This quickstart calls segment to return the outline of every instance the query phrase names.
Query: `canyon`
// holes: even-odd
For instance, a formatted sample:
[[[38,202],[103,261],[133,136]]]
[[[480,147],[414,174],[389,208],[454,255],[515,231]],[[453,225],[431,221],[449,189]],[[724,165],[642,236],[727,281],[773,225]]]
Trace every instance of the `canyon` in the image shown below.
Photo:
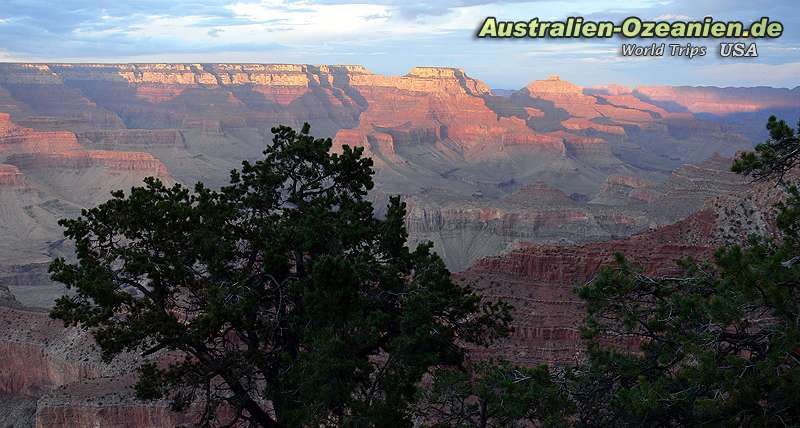
[[[315,136],[332,138],[335,151],[346,145],[361,147],[374,162],[376,188],[369,194],[380,216],[388,196],[400,194],[406,202],[410,246],[429,240],[459,281],[472,284],[488,297],[508,299],[516,308],[515,335],[490,350],[475,350],[526,364],[567,364],[582,355],[577,326],[584,310],[572,287],[587,281],[620,250],[653,274],[674,272],[676,260],[686,256],[709,258],[718,245],[740,242],[749,234],[772,230],[771,204],[779,198],[774,188],[756,186],[728,171],[733,155],[765,139],[764,120],[773,113],[793,121],[800,113],[800,89],[758,88],[579,86],[555,76],[541,77],[516,91],[496,91],[457,68],[415,67],[404,76],[384,76],[355,65],[248,64],[45,64],[1,63],[0,68],[0,330],[0,345],[8,363],[0,372],[0,423],[21,420],[24,426],[118,426],[123,420],[140,427],[184,424],[187,416],[171,413],[164,403],[137,403],[133,398],[128,375],[136,356],[108,364],[101,362],[86,331],[65,328],[47,317],[46,309],[52,297],[65,291],[49,282],[47,266],[54,257],[71,255],[71,243],[65,240],[57,220],[79,215],[81,209],[102,203],[114,189],[128,190],[150,175],[169,183],[222,185],[243,159],[256,160],[271,139],[271,128],[279,124],[297,127],[308,121]]]
[[[578,328],[584,319],[584,304],[575,292],[575,288],[593,280],[602,267],[613,265],[616,254],[620,254],[648,276],[679,276],[684,272],[677,262],[687,258],[703,261],[711,261],[717,248],[728,245],[744,245],[751,236],[773,236],[776,231],[775,205],[785,197],[784,190],[773,183],[759,183],[740,193],[731,193],[709,198],[699,210],[680,221],[623,239],[577,245],[562,245],[520,244],[518,248],[505,254],[481,259],[462,272],[454,274],[455,280],[473,287],[488,299],[503,299],[514,307],[514,331],[509,338],[487,349],[477,349],[472,353],[478,358],[501,356],[521,364],[531,365],[544,363],[556,366],[574,364],[583,357],[584,348]]]
[[[452,270],[462,270],[481,257],[494,255],[526,240],[544,243],[575,243],[612,239],[677,221],[700,207],[707,194],[672,205],[664,201],[682,189],[667,189],[674,170],[718,155],[729,157],[764,137],[763,122],[743,130],[745,120],[725,120],[723,116],[800,109],[796,90],[662,87],[629,88],[617,85],[584,88],[555,76],[534,81],[519,90],[497,96],[487,85],[454,68],[416,67],[403,76],[382,76],[357,65],[237,64],[38,64],[0,63],[0,163],[18,168],[26,185],[17,187],[15,199],[37,197],[17,205],[36,207],[55,205],[68,212],[100,202],[115,188],[127,189],[149,174],[191,184],[199,180],[213,187],[225,184],[228,172],[245,159],[256,159],[271,138],[270,129],[278,123],[297,127],[309,121],[314,135],[333,138],[335,149],[343,145],[360,146],[375,161],[376,189],[370,196],[380,209],[390,194],[401,194],[409,204],[408,226],[413,244],[430,239]],[[43,238],[27,239],[26,252],[47,259],[62,246],[54,220],[68,213],[57,212],[19,219],[33,223],[25,231]],[[647,201],[663,201],[663,210],[648,210]],[[0,272],[7,272],[13,264],[0,255]],[[14,269],[37,269],[31,264]]]

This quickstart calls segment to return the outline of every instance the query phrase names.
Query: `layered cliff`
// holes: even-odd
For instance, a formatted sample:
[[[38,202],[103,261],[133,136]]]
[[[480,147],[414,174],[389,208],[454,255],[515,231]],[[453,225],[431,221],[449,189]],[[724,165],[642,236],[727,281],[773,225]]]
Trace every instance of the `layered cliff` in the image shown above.
[[[88,333],[77,330],[64,330],[59,321],[51,320],[44,311],[39,311],[1,307],[0,312],[3,339],[0,343],[4,357],[4,363],[0,369],[0,394],[11,394],[29,397],[38,397],[62,385],[79,381],[83,379],[110,375],[114,373],[114,368],[101,362],[98,355],[89,348],[91,341],[88,337]],[[115,372],[118,376],[121,371]]]
[[[687,257],[709,261],[718,247],[733,244],[743,244],[751,235],[768,236],[775,233],[775,217],[774,204],[785,197],[785,191],[771,183],[761,183],[745,191],[726,194],[709,199],[700,210],[675,224],[663,226],[625,239],[579,245],[527,245],[503,255],[481,259],[464,271],[454,275],[457,280],[474,285],[485,296],[491,299],[503,299],[513,304],[515,331],[509,339],[489,349],[476,349],[476,356],[483,357],[500,355],[523,364],[571,364],[583,357],[584,350],[578,328],[585,317],[584,304],[575,294],[574,288],[593,279],[601,267],[613,263],[615,253],[622,253],[628,260],[642,268],[644,273],[654,276],[674,276],[682,274],[678,261]],[[615,178],[610,182],[646,188],[650,184]]]
[[[789,119],[800,116],[800,91],[797,87],[793,89],[765,87],[699,87],[677,86],[644,86],[635,88],[633,95],[650,102],[659,104],[670,111],[681,112],[685,115],[692,114],[710,118],[721,123],[727,132],[736,132],[756,141],[760,141],[767,137],[763,125],[771,115]],[[682,121],[680,125],[691,129],[696,125],[690,121]]]
[[[693,113],[710,113],[718,115],[726,115],[738,113],[745,113],[766,110],[777,110],[785,108],[797,109],[800,91],[780,88],[759,87],[753,88],[729,88],[674,86],[640,86],[635,89],[635,93],[656,102],[671,103],[676,106],[682,107]]]
[[[476,257],[498,253],[521,238],[541,242],[576,242],[628,235],[651,226],[675,221],[690,213],[685,210],[646,222],[638,203],[655,200],[660,190],[636,189],[611,197],[604,184],[610,175],[634,177],[660,184],[681,164],[700,161],[716,152],[727,154],[753,145],[751,141],[717,123],[700,119],[689,112],[675,112],[626,87],[588,89],[556,77],[535,81],[507,97],[496,97],[485,84],[457,68],[415,67],[403,76],[383,76],[354,65],[250,64],[0,64],[0,102],[7,114],[0,117],[0,162],[16,165],[33,187],[82,207],[101,201],[113,185],[127,189],[148,174],[189,183],[200,180],[213,187],[225,184],[228,171],[239,166],[242,159],[257,159],[271,138],[270,128],[280,123],[297,127],[308,121],[315,135],[334,137],[336,149],[345,144],[362,147],[375,162],[377,187],[372,197],[382,204],[386,194],[401,194],[417,208],[408,216],[414,242],[431,238],[452,268],[463,268]],[[526,186],[542,181],[574,198],[578,205],[558,210],[540,204],[514,205],[505,199]],[[685,206],[697,207],[707,195],[699,191]],[[478,212],[498,212],[485,219]]]
[[[567,194],[554,186],[541,182],[519,186],[510,185],[516,189],[497,199],[490,199],[479,193],[458,200],[444,192],[427,191],[422,197],[407,197],[409,207],[407,221],[411,242],[430,240],[454,271],[466,268],[471,260],[507,251],[522,243],[559,244],[575,244],[616,239],[673,223],[702,209],[711,199],[741,194],[749,189],[749,182],[728,170],[733,159],[716,156],[698,165],[689,164],[677,170],[662,182],[653,182],[640,177],[624,175],[609,175],[599,191],[590,196],[578,193]]]
[[[30,128],[20,126],[13,121],[8,113],[0,112],[0,156],[5,156],[15,153],[31,153],[35,152],[44,153],[56,153],[79,149],[81,147],[77,142],[76,136],[70,132],[51,132],[35,130]]]
[[[23,184],[23,175],[15,165],[0,164],[0,186],[18,186]]]
[[[650,273],[674,273],[675,261],[684,255],[707,257],[716,245],[739,241],[749,234],[772,230],[773,219],[765,208],[777,199],[772,189],[747,192],[748,184],[728,171],[731,154],[764,139],[763,121],[747,114],[800,110],[796,90],[708,88],[584,88],[553,75],[501,96],[459,68],[415,67],[403,76],[383,76],[356,65],[255,64],[0,64],[0,286],[31,287],[47,282],[47,264],[56,256],[72,254],[57,221],[106,200],[111,190],[131,188],[147,176],[190,183],[198,179],[214,187],[223,184],[242,159],[257,159],[271,139],[270,127],[280,124],[298,127],[309,121],[314,135],[333,137],[335,151],[346,145],[362,147],[375,163],[376,187],[370,195],[380,209],[388,195],[400,194],[408,204],[407,224],[411,245],[429,239],[453,271],[479,260],[456,278],[475,282],[489,297],[510,299],[517,309],[517,331],[512,339],[493,351],[522,362],[564,362],[580,357],[581,348],[576,327],[584,312],[571,287],[590,279],[615,251],[627,252]],[[162,404],[144,405],[132,399],[125,366],[99,365],[86,334],[61,328],[40,312],[25,309],[0,294],[7,307],[0,316],[0,329],[7,328],[0,343],[8,364],[0,373],[0,389],[17,406],[8,414],[0,404],[0,423],[15,415],[41,426],[171,426],[186,423]]]
[[[41,131],[19,125],[6,113],[0,113],[0,285],[39,284],[49,282],[46,267],[53,256],[60,255],[65,248],[61,228],[57,223],[59,219],[77,215],[81,208],[95,205],[108,199],[112,190],[129,188],[141,184],[144,177],[153,176],[168,182],[174,181],[162,162],[150,153],[112,150],[90,150],[80,144],[75,134],[69,131]]]
[[[0,300],[0,353],[4,357],[0,372],[0,419],[15,427],[82,427],[97,426],[156,427],[185,425],[194,421],[195,413],[177,414],[169,410],[167,403],[161,402],[142,403],[134,398],[132,386],[132,371],[137,359],[134,355],[121,355],[110,364],[102,361],[92,339],[87,331],[76,328],[63,328],[61,321],[51,320],[46,311],[22,307],[12,298]]]

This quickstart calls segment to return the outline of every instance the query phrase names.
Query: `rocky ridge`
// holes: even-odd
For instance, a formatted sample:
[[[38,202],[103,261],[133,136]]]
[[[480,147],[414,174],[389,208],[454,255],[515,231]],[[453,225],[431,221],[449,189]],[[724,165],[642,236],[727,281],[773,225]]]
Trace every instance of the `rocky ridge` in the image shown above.
[[[506,254],[479,260],[463,272],[453,275],[457,280],[471,284],[489,298],[506,300],[514,306],[515,330],[510,339],[490,349],[476,350],[476,357],[501,355],[522,364],[571,364],[583,357],[583,347],[578,328],[585,314],[583,302],[574,294],[574,288],[592,280],[601,267],[613,263],[615,253],[621,253],[633,263],[641,267],[646,274],[656,276],[672,276],[682,274],[677,261],[687,257],[709,261],[719,246],[744,243],[751,235],[768,236],[776,233],[774,204],[785,196],[783,190],[772,183],[761,183],[740,194],[727,194],[709,199],[700,210],[678,222],[620,240],[568,246],[528,244]]]
[[[733,125],[708,112],[733,116],[796,108],[798,102],[758,87],[751,92],[716,88],[712,104],[691,94],[693,90],[651,91],[620,87],[584,88],[554,76],[501,96],[457,68],[417,67],[402,76],[383,76],[356,65],[253,64],[12,64],[0,64],[0,286],[35,286],[47,281],[46,266],[54,256],[71,254],[56,221],[104,201],[112,189],[128,189],[148,175],[188,183],[199,179],[212,186],[222,184],[242,159],[256,159],[270,139],[272,125],[312,123],[314,135],[332,137],[337,150],[343,145],[360,146],[375,162],[377,188],[369,195],[380,206],[390,194],[402,194],[409,207],[407,221],[411,244],[430,239],[454,271],[475,264],[456,278],[476,283],[488,296],[509,298],[517,308],[517,334],[493,352],[527,364],[542,361],[565,363],[581,356],[575,327],[583,312],[571,286],[589,279],[618,249],[629,253],[651,273],[670,272],[676,259],[686,255],[706,257],[717,243],[736,242],[749,233],[771,229],[772,219],[764,208],[773,197],[767,189],[741,197],[748,185],[727,171],[731,153],[748,148],[763,135],[763,121]],[[10,361],[5,371],[0,370],[0,387],[12,403],[0,411],[0,419],[24,415],[30,426],[173,426],[184,422],[161,404],[147,405],[133,401],[124,372],[130,365],[99,365],[86,333],[64,329],[40,311],[21,307],[9,293],[0,293],[0,329],[7,328],[0,343]],[[742,101],[753,95],[758,105]]]
[[[64,328],[60,321],[52,320],[44,310],[23,307],[11,297],[0,301],[0,352],[4,357],[4,363],[0,369],[0,420],[15,427],[133,426],[140,427],[175,426],[192,422],[192,414],[177,414],[170,411],[164,402],[142,403],[135,399],[131,386],[133,381],[131,369],[139,358],[133,355],[124,355],[114,360],[111,364],[103,362],[88,332],[77,328]]]
[[[381,206],[388,194],[400,194],[415,208],[407,220],[415,242],[430,238],[453,270],[466,267],[473,259],[502,251],[521,239],[543,242],[581,242],[628,235],[652,227],[655,221],[643,218],[640,203],[657,200],[660,191],[648,187],[613,196],[605,184],[609,176],[633,177],[660,185],[683,164],[752,147],[752,141],[718,123],[701,118],[689,111],[678,111],[639,92],[622,87],[584,88],[555,76],[534,82],[507,96],[497,96],[483,83],[457,68],[415,67],[403,76],[384,76],[357,65],[249,64],[24,64],[0,63],[0,123],[10,124],[0,130],[0,162],[16,165],[34,187],[81,206],[103,199],[86,197],[70,198],[64,182],[74,187],[89,186],[88,179],[99,168],[109,171],[133,171],[137,181],[144,175],[169,176],[187,184],[200,180],[211,186],[224,185],[229,170],[238,167],[241,160],[257,158],[271,137],[270,128],[279,123],[297,127],[308,121],[315,135],[332,137],[337,148],[345,144],[362,147],[375,163],[377,186],[371,197]],[[556,210],[542,204],[514,204],[509,201],[535,193],[514,193],[536,182],[544,182],[579,202]],[[85,181],[59,173],[45,177],[35,176],[53,166],[84,171]],[[669,209],[654,224],[673,223],[689,212]],[[107,182],[126,188],[135,181],[117,177]],[[739,108],[737,96],[719,101]],[[505,215],[502,228],[493,224]],[[150,153],[150,159],[131,151]],[[687,204],[696,208],[701,198]],[[496,212],[488,216],[475,213]]]

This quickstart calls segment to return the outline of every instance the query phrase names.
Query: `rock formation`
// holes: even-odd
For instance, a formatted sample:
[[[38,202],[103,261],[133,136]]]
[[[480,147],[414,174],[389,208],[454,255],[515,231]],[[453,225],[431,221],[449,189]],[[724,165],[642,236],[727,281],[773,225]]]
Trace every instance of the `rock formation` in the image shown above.
[[[711,113],[717,115],[725,115],[737,113],[746,113],[767,110],[776,110],[784,108],[798,109],[797,100],[800,93],[797,88],[793,90],[780,88],[759,87],[753,88],[733,88],[670,86],[642,86],[636,88],[634,93],[656,102],[660,102],[666,105],[672,104],[675,108],[682,107],[686,110],[693,113]]]
[[[727,156],[751,146],[763,124],[750,130],[698,117],[686,109],[674,108],[669,101],[688,90],[680,88],[664,93],[622,87],[584,88],[553,75],[505,96],[498,96],[484,84],[457,68],[415,67],[404,76],[383,76],[356,65],[247,64],[0,64],[0,135],[0,162],[17,166],[31,188],[81,207],[103,200],[112,185],[128,188],[146,175],[169,176],[188,184],[200,180],[211,186],[225,185],[228,171],[239,166],[241,159],[256,159],[271,138],[270,128],[280,123],[297,127],[310,121],[314,135],[334,137],[336,148],[345,144],[362,147],[375,160],[377,187],[372,196],[381,205],[388,194],[402,194],[416,209],[408,216],[413,240],[431,239],[453,269],[464,268],[475,258],[498,253],[522,238],[540,242],[578,242],[622,236],[681,219],[687,211],[645,222],[637,205],[657,200],[659,188],[611,189],[604,184],[610,175],[633,177],[660,184],[683,164],[700,162],[718,152]],[[507,197],[536,182],[544,182],[581,202],[560,212],[540,204],[511,206]],[[741,107],[739,91],[732,96],[714,98],[733,112]],[[701,194],[687,204],[696,208],[708,194]],[[108,186],[91,185],[109,172]],[[505,213],[487,217],[470,214],[483,211]],[[69,195],[76,187],[85,189],[79,197]],[[539,226],[529,227],[526,219],[535,219]],[[501,228],[492,223],[507,218]]]
[[[6,411],[5,421],[9,426],[20,427],[61,428],[99,426],[122,426],[143,427],[174,426],[191,422],[192,414],[174,414],[164,402],[142,403],[133,398],[131,370],[135,362],[135,355],[124,355],[110,364],[102,362],[92,339],[85,330],[74,328],[65,329],[60,321],[52,320],[44,310],[22,307],[11,297],[0,300],[0,352],[4,357],[0,372],[0,421]]]
[[[641,267],[646,274],[656,276],[672,276],[682,274],[677,261],[687,257],[702,260],[710,260],[718,246],[743,243],[751,235],[767,236],[775,233],[775,217],[774,204],[786,195],[771,183],[761,183],[750,189],[736,194],[727,194],[709,199],[699,211],[674,224],[665,226],[624,239],[573,246],[529,245],[502,255],[479,260],[463,272],[453,275],[457,280],[471,284],[489,299],[504,299],[514,305],[515,331],[509,339],[489,349],[476,349],[476,357],[500,355],[523,364],[571,364],[583,357],[583,348],[578,328],[584,317],[584,303],[574,294],[574,288],[592,280],[602,266],[613,263],[615,253],[621,253],[633,263]],[[615,178],[612,182],[629,182]],[[645,186],[646,183],[628,183]]]
[[[361,147],[375,161],[376,187],[369,196],[380,209],[389,195],[400,194],[408,204],[407,224],[411,245],[429,239],[453,271],[471,267],[456,278],[476,283],[488,297],[511,299],[517,310],[517,330],[513,338],[491,351],[524,363],[543,361],[562,363],[581,356],[576,326],[583,313],[571,287],[591,278],[616,250],[629,253],[651,273],[671,272],[677,259],[686,255],[705,257],[719,243],[738,242],[749,233],[769,231],[773,222],[765,207],[777,199],[773,191],[746,192],[748,184],[729,172],[730,155],[765,138],[764,114],[800,112],[797,90],[762,88],[608,87],[584,88],[554,75],[515,91],[495,91],[458,68],[416,67],[403,76],[382,76],[357,65],[252,64],[40,64],[0,63],[0,305],[0,345],[8,361],[0,375],[0,423],[28,426],[171,426],[187,422],[160,403],[147,405],[133,401],[125,360],[110,366],[99,362],[87,334],[59,326],[41,311],[23,307],[13,297],[13,289],[48,283],[47,266],[53,257],[72,254],[56,221],[107,200],[110,191],[138,185],[147,175],[190,184],[199,179],[212,187],[225,184],[230,170],[261,155],[275,125],[311,123],[313,135],[333,138],[335,151],[346,145]]]
[[[92,206],[107,200],[112,190],[125,189],[142,184],[143,177],[154,176],[168,182],[174,181],[165,166],[152,154],[143,152],[108,150],[89,150],[80,144],[75,134],[68,131],[41,131],[21,126],[13,121],[8,113],[0,113],[0,285],[36,284],[49,282],[46,267],[53,256],[61,254],[63,250],[62,229],[56,224],[59,219],[77,215],[82,207]]]
[[[23,175],[15,165],[0,164],[0,186],[18,186],[23,184]]]

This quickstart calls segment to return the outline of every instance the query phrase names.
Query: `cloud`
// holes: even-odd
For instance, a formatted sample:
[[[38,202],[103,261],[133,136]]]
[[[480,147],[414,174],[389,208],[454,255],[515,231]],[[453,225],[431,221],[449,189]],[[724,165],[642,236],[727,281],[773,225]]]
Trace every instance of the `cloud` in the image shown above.
[[[655,20],[661,21],[662,20],[668,21],[681,20],[689,20],[691,17],[687,15],[666,13],[653,18]]]
[[[16,62],[21,60],[20,58],[11,53],[6,50],[2,49],[0,49],[0,62]]]
[[[734,72],[761,73],[755,81],[772,81],[774,85],[797,86],[797,78],[790,74],[800,45],[800,17],[792,0],[755,2],[747,0],[634,0],[623,3],[580,0],[321,0],[145,0],[130,1],[59,0],[56,8],[51,0],[5,0],[0,3],[0,45],[7,51],[0,51],[0,61],[126,61],[363,63],[378,72],[401,75],[415,65],[458,66],[498,87],[517,87],[553,71],[584,84],[598,84],[616,80],[647,83],[715,84],[735,81]],[[683,19],[711,15],[719,19],[740,19],[748,22],[766,15],[783,21],[786,30],[781,39],[758,41],[760,57],[750,62],[774,67],[740,66],[712,55],[690,61],[669,58],[644,60],[623,58],[618,54],[621,39],[564,41],[544,40],[477,40],[473,34],[486,15],[513,20],[561,18],[578,15],[593,19],[620,20],[633,14],[644,18]]]
[[[388,19],[388,8],[382,5],[364,4],[317,4],[309,2],[291,2],[287,0],[263,0],[259,2],[238,2],[225,7],[237,18],[254,24],[248,29],[251,35],[269,30],[272,23],[279,22],[283,30],[279,33],[272,36],[278,39],[289,40],[308,40],[324,38],[335,38],[348,35],[357,35],[362,36],[381,30]]]

